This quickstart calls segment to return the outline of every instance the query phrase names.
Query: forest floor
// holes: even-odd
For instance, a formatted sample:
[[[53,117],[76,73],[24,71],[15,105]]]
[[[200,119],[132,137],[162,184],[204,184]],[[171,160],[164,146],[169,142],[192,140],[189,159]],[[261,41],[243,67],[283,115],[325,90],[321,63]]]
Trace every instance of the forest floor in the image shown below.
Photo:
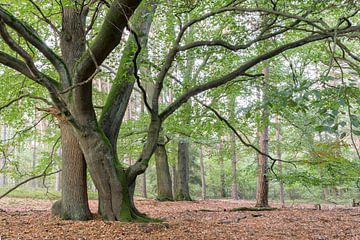
[[[84,222],[76,221],[64,221],[52,216],[49,210],[53,201],[47,200],[16,198],[5,198],[0,200],[0,239],[105,239],[109,240],[114,239],[214,239],[345,239],[360,239],[360,208],[354,208],[343,205],[321,205],[321,210],[315,210],[313,205],[295,205],[270,211],[241,211],[233,212],[229,209],[241,207],[251,207],[255,203],[247,201],[223,200],[213,200],[186,202],[158,202],[154,200],[146,200],[138,199],[136,203],[139,209],[150,216],[164,219],[164,223],[131,223],[107,222],[98,219]],[[91,210],[96,213],[97,201],[90,201]],[[272,207],[279,207],[274,202]]]

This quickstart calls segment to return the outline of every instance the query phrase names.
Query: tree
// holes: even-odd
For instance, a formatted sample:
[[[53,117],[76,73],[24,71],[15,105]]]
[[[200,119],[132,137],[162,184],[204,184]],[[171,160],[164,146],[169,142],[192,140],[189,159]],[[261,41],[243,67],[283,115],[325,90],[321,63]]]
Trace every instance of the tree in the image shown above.
[[[101,213],[104,219],[129,221],[134,219],[147,220],[136,209],[133,203],[133,190],[137,176],[145,171],[156,148],[162,124],[178,109],[192,97],[206,91],[226,84],[235,79],[239,80],[256,75],[253,71],[254,66],[287,50],[299,47],[316,41],[341,38],[351,33],[358,32],[360,27],[351,23],[353,15],[345,15],[336,24],[325,27],[312,17],[318,16],[318,12],[307,12],[300,8],[298,14],[288,14],[287,5],[280,4],[278,8],[265,4],[261,7],[257,6],[253,8],[254,2],[249,0],[244,3],[216,1],[204,15],[203,10],[195,11],[193,16],[178,28],[176,37],[162,61],[160,69],[154,80],[154,92],[151,100],[147,101],[146,92],[142,85],[138,73],[137,59],[141,50],[139,22],[135,20],[128,21],[141,2],[147,7],[147,1],[115,0],[110,4],[105,17],[89,46],[84,45],[84,35],[79,36],[79,47],[73,51],[66,46],[61,58],[46,42],[47,38],[6,10],[6,6],[0,5],[0,32],[3,40],[0,55],[0,63],[17,71],[42,86],[49,94],[53,106],[46,110],[57,117],[62,126],[62,132],[69,131],[69,135],[62,133],[64,138],[74,139],[73,147],[77,149],[77,157],[69,157],[70,161],[83,155],[87,167],[99,193],[101,205]],[[182,52],[209,49],[218,49],[220,54],[226,55],[224,51],[234,51],[232,62],[235,67],[217,77],[203,75],[208,81],[193,81],[181,91],[173,102],[165,106],[160,106],[159,99],[176,56]],[[136,163],[126,169],[121,165],[117,155],[117,138],[128,99],[127,92],[132,90],[133,82],[137,82],[142,93],[150,118],[145,143]],[[210,19],[218,19],[225,15],[233,20],[246,21],[241,17],[251,13],[258,14],[262,12],[272,16],[272,21],[241,31],[243,37],[235,44],[229,43],[231,39],[217,37],[210,40],[201,40],[183,44],[182,39],[187,30],[201,24],[211,24]],[[99,68],[119,44],[124,28],[129,25],[131,36],[135,43],[134,48],[124,49],[123,56],[130,54],[134,59],[119,64],[115,81],[123,84],[114,84],[107,99],[99,120],[94,109],[92,82],[98,72]],[[61,7],[63,18],[60,24],[84,30],[84,19],[88,8],[97,1],[65,1]],[[276,36],[283,36],[282,41],[276,42],[273,48],[263,53],[240,58],[238,51],[251,52],[254,45],[260,42],[267,42]],[[80,202],[86,205],[84,192],[75,211],[77,216],[87,218],[87,210]],[[85,167],[84,161],[77,161],[79,173],[76,177],[82,178]],[[72,41],[75,37],[67,34],[62,35],[64,41]],[[37,63],[39,59],[49,68],[41,68]],[[311,10],[312,3],[299,6]],[[50,20],[45,18],[47,24],[54,27]],[[198,27],[198,31],[205,31],[210,29]],[[131,72],[133,80],[128,81]],[[230,30],[236,31],[235,24]],[[14,41],[18,36],[22,41]],[[66,54],[76,56],[66,58]],[[186,6],[187,10],[195,6]],[[81,30],[75,34],[84,34]],[[67,16],[75,13],[72,18]],[[76,179],[71,174],[70,179]],[[349,5],[353,10],[354,6]]]

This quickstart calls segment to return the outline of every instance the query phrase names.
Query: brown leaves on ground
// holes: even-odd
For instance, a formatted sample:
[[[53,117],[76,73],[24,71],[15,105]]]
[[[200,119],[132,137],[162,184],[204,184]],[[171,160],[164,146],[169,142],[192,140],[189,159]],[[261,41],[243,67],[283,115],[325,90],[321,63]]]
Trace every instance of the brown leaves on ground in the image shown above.
[[[244,201],[222,200],[214,200],[187,202],[159,202],[152,200],[137,200],[137,207],[150,216],[165,219],[165,223],[130,223],[110,222],[95,220],[83,222],[79,221],[63,221],[50,215],[51,201],[43,200],[6,198],[0,200],[0,239],[129,239],[257,239],[360,239],[360,209],[348,206],[322,205],[322,210],[314,210],[312,205],[300,205],[288,208],[262,212],[247,211],[231,212],[230,209],[240,207],[251,207],[255,203]],[[94,212],[97,208],[97,201],[91,201],[90,206]]]

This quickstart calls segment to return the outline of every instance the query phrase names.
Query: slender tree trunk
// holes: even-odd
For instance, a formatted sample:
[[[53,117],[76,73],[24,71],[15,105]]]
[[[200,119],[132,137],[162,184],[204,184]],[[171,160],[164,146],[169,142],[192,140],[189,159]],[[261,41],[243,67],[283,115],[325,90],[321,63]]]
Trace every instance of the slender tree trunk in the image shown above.
[[[238,194],[237,175],[237,162],[236,147],[236,143],[235,134],[231,133],[230,137],[231,151],[231,156],[232,162],[231,160],[232,170],[232,190],[231,195],[233,199],[238,200],[239,198]]]
[[[178,160],[177,175],[176,200],[182,200],[191,201],[191,199],[189,189],[189,144],[188,142],[184,140],[180,140],[178,144]]]
[[[224,141],[221,137],[219,147],[220,168],[220,194],[221,198],[226,198],[226,190],[225,173],[225,167],[223,154],[224,142]]]
[[[162,135],[159,139],[159,140],[157,148],[155,152],[156,169],[157,183],[157,199],[160,201],[171,201],[173,200],[172,189],[172,183],[169,168],[168,162],[168,158],[165,145],[164,138]]]
[[[172,171],[172,193],[175,198],[176,198],[177,188],[177,175],[176,166],[174,163],[171,167]]]
[[[6,161],[5,156],[0,156],[0,172],[3,172],[5,169],[6,165]],[[7,127],[6,125],[2,125],[2,140],[4,144],[5,142],[5,141],[7,137]],[[0,173],[0,186],[6,185],[7,183],[7,181],[5,173]]]
[[[206,198],[206,188],[205,175],[204,158],[203,148],[204,147],[200,146],[200,164],[201,180],[202,197],[203,200],[207,199]]]
[[[280,203],[282,208],[286,207],[285,206],[285,200],[284,183],[282,178],[283,176],[282,162],[280,161],[278,161],[278,172],[280,179],[279,185],[280,189],[279,188]],[[281,127],[280,123],[279,116],[276,116],[276,133],[277,149],[276,154],[277,152],[277,159],[281,159],[281,149],[280,145],[281,141]]]
[[[267,157],[261,154],[258,155],[257,178],[256,201],[256,207],[268,207],[268,188],[269,190],[267,174],[268,169],[267,162]],[[260,151],[264,153],[268,154],[268,111],[265,106],[262,111],[262,130],[260,134]],[[263,103],[265,103],[266,98],[267,86],[267,82],[269,78],[269,68],[268,66],[263,70],[264,75],[263,96]]]
[[[32,169],[35,170],[37,163],[37,144],[36,133],[34,134],[33,145],[32,162]],[[31,184],[33,188],[39,187],[38,186],[38,179],[34,179]]]
[[[147,198],[147,184],[146,177],[146,173],[145,171],[142,175],[142,190],[141,188],[142,196],[143,198]]]

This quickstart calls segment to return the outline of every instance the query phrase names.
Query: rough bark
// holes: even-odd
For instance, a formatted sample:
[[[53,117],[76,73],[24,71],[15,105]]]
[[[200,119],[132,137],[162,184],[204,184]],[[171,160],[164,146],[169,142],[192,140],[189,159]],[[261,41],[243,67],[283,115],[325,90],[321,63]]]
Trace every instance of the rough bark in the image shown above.
[[[177,179],[176,196],[176,200],[180,200],[191,201],[191,199],[189,189],[189,143],[185,140],[180,140],[178,144],[178,156],[177,175]]]
[[[87,220],[91,218],[91,215],[88,204],[86,170],[86,166],[85,159],[76,137],[73,133],[71,125],[67,122],[60,119],[60,125],[62,149],[62,171],[61,175],[62,195],[61,199],[52,206],[52,213],[59,216],[64,219],[79,220]],[[77,10],[73,8],[64,8],[62,15],[62,28],[60,44],[62,56],[69,70],[71,75],[74,75],[74,70],[77,62],[85,51],[85,23],[86,11],[79,14]],[[71,94],[65,94],[69,102],[71,99]],[[67,82],[63,82],[64,88],[70,87]]]
[[[258,155],[257,176],[256,201],[256,207],[269,207],[268,200],[268,182],[267,173],[268,169],[267,162],[267,156],[260,154]],[[268,111],[264,105],[262,112],[262,130],[260,133],[260,141],[259,143],[261,152],[268,154]],[[264,82],[262,90],[263,94],[263,103],[265,103],[266,97],[267,86],[266,84],[268,80],[269,76],[269,67],[266,67],[263,72],[264,76]]]
[[[52,214],[59,215],[62,219],[81,220],[87,220],[91,218],[91,214],[88,205],[87,184],[85,160],[77,140],[74,136],[70,124],[64,122],[60,122],[62,150],[62,172],[61,181],[62,189],[61,187],[62,199],[55,203],[52,208]]]
[[[159,140],[157,148],[155,152],[156,171],[157,181],[157,200],[162,201],[171,201],[173,200],[172,189],[172,183],[169,168],[167,152],[166,150],[164,138],[162,135],[159,139]]]
[[[203,200],[207,199],[206,198],[206,189],[205,172],[204,159],[204,155],[202,146],[200,146],[200,164],[201,180],[202,197]]]

